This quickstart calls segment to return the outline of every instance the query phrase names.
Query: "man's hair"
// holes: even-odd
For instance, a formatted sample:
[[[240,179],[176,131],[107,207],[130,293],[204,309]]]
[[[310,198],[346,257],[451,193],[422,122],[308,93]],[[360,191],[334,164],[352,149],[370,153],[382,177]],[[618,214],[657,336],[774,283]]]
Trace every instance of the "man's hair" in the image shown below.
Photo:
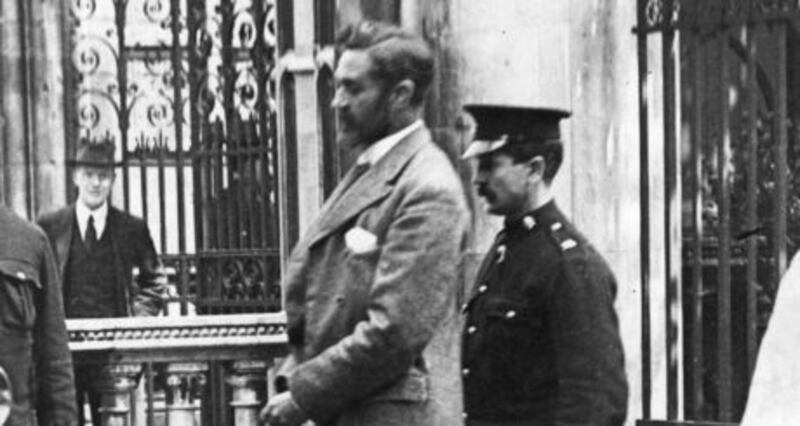
[[[373,76],[380,80],[384,81],[386,87],[391,87],[407,78],[414,83],[415,88],[410,100],[411,104],[417,106],[421,104],[433,78],[434,72],[434,61],[431,49],[423,39],[396,26],[380,22],[367,20],[347,26],[340,31],[336,38],[336,46],[337,54],[341,54],[345,50],[363,50],[368,54],[374,65]]]
[[[510,143],[500,149],[499,152],[509,155],[515,164],[528,161],[537,156],[541,156],[544,160],[545,164],[545,168],[543,174],[543,179],[547,184],[551,183],[558,171],[563,160],[563,145],[560,140],[555,139],[539,143]]]

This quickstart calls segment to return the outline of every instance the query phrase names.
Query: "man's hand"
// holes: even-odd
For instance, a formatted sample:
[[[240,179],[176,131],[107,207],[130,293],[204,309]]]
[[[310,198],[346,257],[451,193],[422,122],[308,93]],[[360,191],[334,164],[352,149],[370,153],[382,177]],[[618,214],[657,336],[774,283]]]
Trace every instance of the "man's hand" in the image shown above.
[[[308,419],[301,409],[293,399],[290,392],[284,392],[276,395],[269,400],[267,404],[261,412],[260,419],[262,423],[271,426],[298,426],[302,424]]]

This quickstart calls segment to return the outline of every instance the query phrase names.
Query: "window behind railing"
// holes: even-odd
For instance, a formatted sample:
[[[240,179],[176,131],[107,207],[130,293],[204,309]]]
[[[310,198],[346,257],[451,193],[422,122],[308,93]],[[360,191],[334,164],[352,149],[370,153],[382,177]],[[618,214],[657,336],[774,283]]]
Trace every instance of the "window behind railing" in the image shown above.
[[[650,418],[650,393],[653,386],[650,368],[653,353],[664,345],[651,340],[649,323],[666,321],[667,339],[667,417],[732,422],[741,418],[758,347],[770,314],[780,277],[800,243],[800,135],[797,124],[800,117],[800,54],[795,47],[800,41],[800,6],[796,1],[766,0],[639,0],[637,34],[639,45],[643,200],[649,199],[649,164],[654,156],[663,155],[665,248],[667,312],[657,312],[650,307],[648,269],[643,272],[643,348],[645,418]],[[643,222],[643,265],[650,263],[649,223]],[[649,152],[654,125],[659,127],[663,152]],[[643,218],[651,217],[650,203],[643,203]]]

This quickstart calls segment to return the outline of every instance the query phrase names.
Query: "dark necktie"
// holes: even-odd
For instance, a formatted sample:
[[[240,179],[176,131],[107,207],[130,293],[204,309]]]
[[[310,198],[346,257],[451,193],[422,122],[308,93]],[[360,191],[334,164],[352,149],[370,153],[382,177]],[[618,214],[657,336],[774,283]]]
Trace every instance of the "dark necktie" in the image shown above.
[[[94,224],[94,218],[90,215],[87,222],[87,226],[85,232],[85,236],[84,240],[87,251],[92,252],[97,244],[97,237],[96,230]]]

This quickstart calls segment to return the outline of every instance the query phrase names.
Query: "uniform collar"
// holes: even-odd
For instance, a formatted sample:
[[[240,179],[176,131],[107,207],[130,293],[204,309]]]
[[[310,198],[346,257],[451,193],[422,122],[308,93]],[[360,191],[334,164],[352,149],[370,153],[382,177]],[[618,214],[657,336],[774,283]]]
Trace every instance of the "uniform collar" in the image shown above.
[[[527,232],[531,231],[538,226],[551,226],[555,223],[560,223],[561,217],[560,211],[553,200],[548,201],[548,202],[536,209],[523,215],[517,219],[511,220],[506,219],[504,226],[505,230],[510,233]]]

